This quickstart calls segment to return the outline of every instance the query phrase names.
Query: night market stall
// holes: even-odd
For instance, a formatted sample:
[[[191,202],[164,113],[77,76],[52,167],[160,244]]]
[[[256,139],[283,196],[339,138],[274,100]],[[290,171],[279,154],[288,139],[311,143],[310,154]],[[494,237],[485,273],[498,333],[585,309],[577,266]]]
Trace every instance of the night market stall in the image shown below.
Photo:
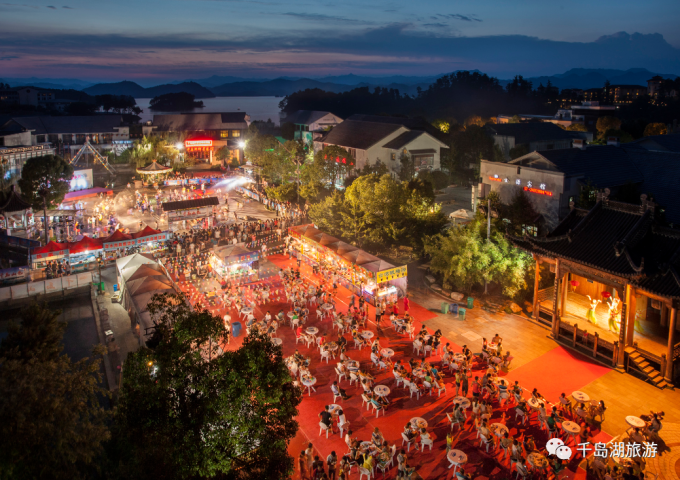
[[[252,282],[258,280],[259,252],[251,250],[242,245],[237,244],[218,247],[214,248],[210,256],[209,262],[217,276],[227,281]]]
[[[407,292],[407,266],[401,266],[397,267],[353,246],[348,244],[317,229],[312,224],[289,227],[289,233],[293,240],[293,247],[304,261],[314,268],[322,265],[330,268],[339,275],[341,284],[355,293],[363,296],[370,303],[374,305],[377,300],[393,303]]]

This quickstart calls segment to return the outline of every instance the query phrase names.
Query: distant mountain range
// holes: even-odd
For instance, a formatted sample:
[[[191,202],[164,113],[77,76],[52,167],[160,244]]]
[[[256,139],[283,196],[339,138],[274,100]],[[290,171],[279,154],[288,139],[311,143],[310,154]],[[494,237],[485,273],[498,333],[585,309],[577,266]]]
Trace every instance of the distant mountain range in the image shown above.
[[[216,95],[208,89],[194,82],[184,82],[177,84],[166,84],[148,88],[143,87],[134,82],[128,81],[113,83],[102,83],[83,89],[83,91],[91,95],[101,95],[105,94],[122,95],[128,95],[137,98],[152,98],[163,94],[184,92],[192,94],[198,99],[215,97]]]
[[[338,93],[360,87],[380,87],[397,89],[402,93],[416,95],[418,87],[425,89],[444,74],[432,76],[409,76],[397,75],[376,77],[349,74],[317,78],[283,77],[268,79],[244,78],[232,76],[213,76],[203,79],[174,82],[147,88],[131,81],[93,84],[75,79],[27,78],[0,80],[13,86],[31,86],[50,89],[69,89],[80,90],[91,95],[111,94],[132,96],[136,98],[149,98],[168,93],[187,92],[192,94],[198,99],[219,96],[285,96],[300,90],[317,88]],[[561,74],[527,78],[536,87],[540,84],[545,85],[549,82],[560,89],[571,88],[585,89],[602,87],[607,80],[612,84],[646,85],[648,79],[656,75],[666,78],[678,78],[675,74],[656,73],[642,68],[633,68],[628,70],[575,68]],[[502,86],[510,83],[510,79],[499,80]]]

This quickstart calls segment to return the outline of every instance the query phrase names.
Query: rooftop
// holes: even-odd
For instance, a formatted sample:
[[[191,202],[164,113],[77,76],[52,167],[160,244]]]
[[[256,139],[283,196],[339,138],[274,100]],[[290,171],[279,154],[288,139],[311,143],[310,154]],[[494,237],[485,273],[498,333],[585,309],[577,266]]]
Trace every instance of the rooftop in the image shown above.
[[[333,115],[338,118],[340,118],[330,112],[322,111],[298,110],[287,115],[283,121],[292,123],[296,124],[309,125],[321,119],[327,115]]]
[[[224,112],[220,113],[191,113],[171,114],[153,115],[153,124],[158,132],[169,132],[192,131],[235,129],[247,129],[250,122],[250,117],[244,112]]]
[[[553,123],[535,122],[528,123],[500,124],[490,124],[485,127],[488,133],[492,135],[515,137],[515,144],[528,144],[535,141],[556,140],[565,140],[573,138],[569,133]]]
[[[7,131],[23,131],[32,130],[34,135],[55,134],[83,134],[106,133],[117,133],[119,127],[123,126],[123,118],[119,115],[94,115],[90,116],[45,116],[23,117],[14,117],[3,125],[0,130]]]
[[[345,147],[365,150],[379,142],[389,135],[405,127],[399,124],[379,123],[370,123],[352,120],[346,120],[335,127],[323,138],[322,142]]]

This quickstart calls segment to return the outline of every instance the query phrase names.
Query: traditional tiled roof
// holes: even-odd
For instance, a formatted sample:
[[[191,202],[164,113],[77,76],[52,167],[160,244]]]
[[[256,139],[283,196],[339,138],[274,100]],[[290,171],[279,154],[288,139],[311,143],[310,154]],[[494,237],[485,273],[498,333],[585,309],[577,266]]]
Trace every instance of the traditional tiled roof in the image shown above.
[[[329,114],[334,115],[330,112],[324,111],[298,110],[287,115],[283,121],[284,122],[289,122],[295,124],[309,125],[321,119]]]
[[[8,129],[12,129],[18,126],[24,130],[33,130],[33,134],[37,135],[52,134],[83,134],[106,133],[117,133],[123,122],[122,116],[118,115],[93,115],[91,116],[54,116],[14,117],[2,126],[2,130]]]
[[[323,143],[364,150],[366,150],[398,130],[405,127],[399,125],[384,123],[374,123],[346,120],[333,128],[323,139]]]
[[[158,115],[154,115],[153,120],[153,124],[158,132],[173,132],[196,131],[235,129],[247,129],[249,124],[249,118],[245,112],[226,112],[224,113],[189,113]]]
[[[20,195],[16,192],[14,184],[12,185],[10,190],[8,193],[0,195],[0,212],[16,212],[26,210],[32,206]]]
[[[410,130],[424,131],[441,141],[446,141],[446,134],[445,134],[428,122],[421,118],[396,117],[392,116],[357,114],[353,114],[345,120],[350,120],[377,123],[385,123],[404,126]]]
[[[425,133],[421,131],[407,131],[398,136],[384,145],[383,144],[383,148],[398,150],[404,147]]]
[[[492,124],[485,127],[487,131],[490,135],[509,136],[515,138],[515,144],[528,144],[532,142],[541,141],[568,140],[572,138],[571,134],[552,123],[534,122],[528,123],[502,124]]]
[[[550,234],[543,238],[509,236],[510,241],[518,247],[532,253],[565,260],[623,278],[642,289],[660,295],[680,298],[680,278],[677,274],[680,269],[680,231],[659,226],[654,217],[654,203],[648,202],[642,206],[610,201],[604,197],[589,211],[574,209]]]
[[[172,202],[168,202],[162,203],[162,208],[164,212],[171,211],[189,209],[194,208],[198,208],[208,206],[212,206],[219,205],[219,199],[216,197],[205,197],[200,199],[186,200]]]
[[[627,145],[636,145],[651,151],[659,151],[680,153],[680,134],[671,134],[667,135],[660,135],[648,136],[632,142]]]

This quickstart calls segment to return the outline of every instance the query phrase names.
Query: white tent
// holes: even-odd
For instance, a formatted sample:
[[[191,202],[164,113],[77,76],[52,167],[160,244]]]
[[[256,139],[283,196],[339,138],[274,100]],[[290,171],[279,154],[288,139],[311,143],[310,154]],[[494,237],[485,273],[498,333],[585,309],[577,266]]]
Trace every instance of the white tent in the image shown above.
[[[471,221],[475,218],[475,213],[470,210],[464,209],[460,209],[453,212],[448,216],[453,224],[466,223]]]

